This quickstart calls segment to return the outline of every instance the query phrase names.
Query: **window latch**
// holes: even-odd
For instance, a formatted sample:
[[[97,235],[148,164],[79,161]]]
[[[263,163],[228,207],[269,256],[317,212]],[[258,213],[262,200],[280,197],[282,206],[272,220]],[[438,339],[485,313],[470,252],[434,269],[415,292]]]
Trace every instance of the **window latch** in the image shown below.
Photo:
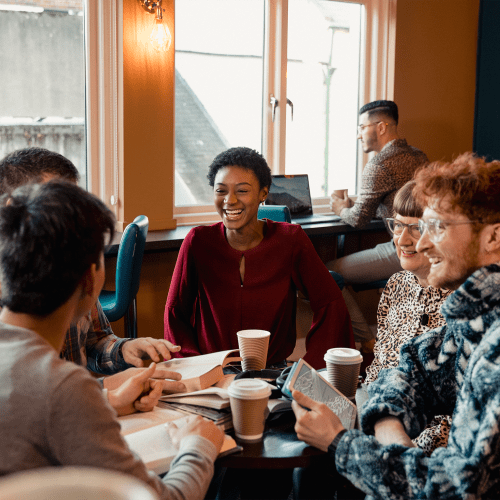
[[[276,109],[279,103],[278,99],[275,98],[274,95],[271,94],[270,99],[270,103],[272,110],[272,122],[276,121],[275,120],[275,117]]]
[[[287,97],[287,104],[290,106],[291,110],[291,121],[293,121],[293,111],[294,107],[293,102],[289,99]]]

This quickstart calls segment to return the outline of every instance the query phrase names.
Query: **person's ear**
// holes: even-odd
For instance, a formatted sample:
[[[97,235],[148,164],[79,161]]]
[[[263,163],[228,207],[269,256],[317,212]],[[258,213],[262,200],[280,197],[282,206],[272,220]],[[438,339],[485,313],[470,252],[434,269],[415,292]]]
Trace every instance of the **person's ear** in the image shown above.
[[[269,193],[269,188],[267,187],[262,188],[262,189],[260,194],[261,202],[264,202],[266,199]]]
[[[487,253],[493,253],[500,252],[500,223],[495,223],[497,224],[492,224],[487,226],[485,230],[485,249]]]
[[[378,133],[380,136],[385,134],[387,131],[387,125],[385,121],[380,121],[376,126]]]
[[[87,270],[84,274],[81,281],[82,293],[83,296],[87,295],[93,297],[94,297],[97,280],[97,268],[94,262]]]

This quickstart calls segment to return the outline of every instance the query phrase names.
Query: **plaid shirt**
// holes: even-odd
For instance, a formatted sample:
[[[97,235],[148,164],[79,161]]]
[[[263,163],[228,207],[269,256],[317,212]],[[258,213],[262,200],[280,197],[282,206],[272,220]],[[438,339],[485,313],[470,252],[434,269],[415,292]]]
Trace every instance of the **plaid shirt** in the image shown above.
[[[67,333],[61,352],[60,357],[86,367],[93,372],[107,375],[116,373],[132,366],[125,362],[120,347],[129,339],[121,339],[115,336],[99,302],[98,301],[89,314],[80,319],[77,324],[71,326]]]

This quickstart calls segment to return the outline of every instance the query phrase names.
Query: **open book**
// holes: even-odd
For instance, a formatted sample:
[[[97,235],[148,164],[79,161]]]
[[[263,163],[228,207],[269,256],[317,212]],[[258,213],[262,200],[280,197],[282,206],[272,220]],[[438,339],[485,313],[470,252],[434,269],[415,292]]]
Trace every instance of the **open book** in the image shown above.
[[[181,374],[182,378],[181,382],[186,386],[187,392],[193,392],[205,389],[215,384],[224,377],[223,367],[232,362],[241,361],[241,357],[230,355],[239,354],[239,350],[227,350],[204,355],[182,358],[176,358],[159,363],[158,365]]]
[[[164,423],[129,434],[125,435],[124,437],[129,446],[142,460],[148,468],[158,474],[162,474],[168,471],[173,460],[179,451],[178,446],[173,444],[168,434],[167,429],[168,423]],[[226,434],[224,442],[218,457],[241,450],[233,438]],[[175,424],[179,427],[185,424],[186,417],[175,421]]]
[[[178,403],[202,406],[207,408],[220,409],[226,408],[230,406],[229,394],[226,389],[221,388],[214,386],[200,391],[184,393],[171,394],[162,396],[159,400],[168,403]]]

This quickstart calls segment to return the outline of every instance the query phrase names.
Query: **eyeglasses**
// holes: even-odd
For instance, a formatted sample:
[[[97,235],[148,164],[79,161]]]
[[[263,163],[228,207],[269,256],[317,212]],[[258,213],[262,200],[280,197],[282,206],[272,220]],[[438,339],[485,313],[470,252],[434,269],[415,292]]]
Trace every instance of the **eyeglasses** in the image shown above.
[[[401,236],[405,228],[407,228],[409,233],[411,237],[417,240],[421,238],[421,234],[418,223],[406,224],[396,219],[392,218],[386,218],[385,220],[387,223],[389,229],[393,235],[397,236]]]
[[[381,121],[377,121],[379,122],[375,122],[364,125],[358,125],[357,129],[360,134],[364,129],[365,128],[375,125],[379,124],[380,123],[385,123],[385,125],[389,125],[389,123]]]
[[[448,225],[456,225],[469,224],[480,223],[480,221],[449,221],[431,218],[426,221],[419,219],[418,224],[420,233],[423,235],[426,230],[428,231],[430,240],[434,243],[439,243],[444,237],[446,229]]]

